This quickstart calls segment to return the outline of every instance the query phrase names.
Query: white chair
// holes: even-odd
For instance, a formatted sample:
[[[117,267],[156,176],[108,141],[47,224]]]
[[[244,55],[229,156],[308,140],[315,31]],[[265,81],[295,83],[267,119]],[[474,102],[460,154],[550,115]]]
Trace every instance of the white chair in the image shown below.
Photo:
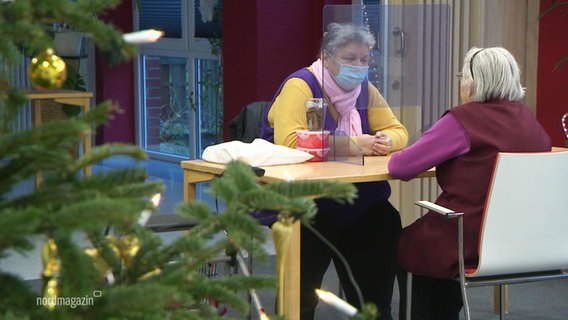
[[[464,269],[462,213],[457,213],[451,210],[426,201],[420,201],[415,204],[451,218],[459,219],[458,257],[460,273],[456,280],[460,282],[464,305],[463,309],[465,319],[470,320],[470,314],[466,291],[469,287],[492,286],[500,286],[500,319],[504,319],[504,285],[509,284],[556,279],[568,277],[568,155],[568,151],[560,152],[528,153],[502,153],[498,154],[489,189],[480,233],[479,260],[476,270]],[[407,320],[411,317],[412,276],[409,272],[407,284]]]

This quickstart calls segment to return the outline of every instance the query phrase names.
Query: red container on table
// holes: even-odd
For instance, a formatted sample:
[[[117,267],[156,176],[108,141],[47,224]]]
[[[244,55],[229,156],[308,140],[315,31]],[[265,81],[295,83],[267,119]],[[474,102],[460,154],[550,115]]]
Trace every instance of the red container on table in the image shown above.
[[[330,132],[326,130],[311,131],[307,130],[297,130],[297,148],[318,149],[323,149],[329,147],[329,138]]]
[[[329,147],[325,148],[307,148],[297,147],[297,149],[308,153],[314,156],[314,157],[306,161],[311,162],[316,162],[327,161],[328,159],[330,149]]]

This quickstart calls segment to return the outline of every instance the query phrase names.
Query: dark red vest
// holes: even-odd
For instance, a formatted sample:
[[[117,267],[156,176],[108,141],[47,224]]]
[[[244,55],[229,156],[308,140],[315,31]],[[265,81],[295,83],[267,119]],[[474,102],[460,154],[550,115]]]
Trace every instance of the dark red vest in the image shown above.
[[[464,249],[466,266],[476,267],[478,259],[478,247],[480,226],[487,193],[497,152],[531,152],[550,151],[551,141],[528,107],[522,103],[495,100],[485,103],[471,103],[455,107],[448,111],[455,116],[465,129],[469,136],[471,144],[470,151],[466,154],[436,166],[437,181],[443,191],[435,202],[458,212],[464,212]],[[404,269],[420,275],[442,278],[453,278],[458,275],[458,264],[457,259],[458,243],[457,219],[448,219],[436,213],[430,212],[403,230],[398,249],[399,262]]]

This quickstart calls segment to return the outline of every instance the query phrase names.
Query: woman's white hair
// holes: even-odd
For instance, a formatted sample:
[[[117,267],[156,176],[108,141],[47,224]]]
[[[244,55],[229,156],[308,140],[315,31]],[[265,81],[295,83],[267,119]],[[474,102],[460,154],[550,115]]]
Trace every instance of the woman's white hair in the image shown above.
[[[471,85],[473,90],[473,99],[477,102],[484,102],[493,99],[503,99],[511,101],[516,101],[520,100],[524,97],[525,91],[520,82],[520,69],[518,64],[513,55],[507,50],[501,47],[481,48],[473,47],[466,53],[462,69],[462,85],[466,86]]]

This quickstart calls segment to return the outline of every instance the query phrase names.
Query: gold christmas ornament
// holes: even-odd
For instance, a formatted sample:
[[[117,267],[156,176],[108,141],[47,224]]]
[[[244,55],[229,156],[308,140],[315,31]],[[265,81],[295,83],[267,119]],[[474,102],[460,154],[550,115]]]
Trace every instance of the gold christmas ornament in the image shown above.
[[[57,249],[57,245],[53,239],[49,238],[44,244],[42,250],[42,259],[44,268],[43,275],[44,277],[49,278],[56,276],[60,269],[60,262],[58,256]]]
[[[55,302],[59,294],[58,281],[56,277],[60,269],[60,261],[58,257],[57,250],[58,252],[57,245],[53,239],[49,238],[44,244],[42,250],[42,258],[44,269],[42,274],[45,282],[43,290],[44,297],[48,299],[48,303],[46,307],[51,310],[55,308]]]
[[[34,88],[41,90],[45,90],[61,88],[67,77],[67,72],[64,60],[54,54],[53,49],[49,48],[47,50],[32,59],[28,71],[31,82]]]
[[[124,266],[127,270],[130,267],[132,259],[137,253],[140,248],[140,240],[136,236],[132,235],[127,235],[119,238],[112,236],[106,236],[109,241],[110,245],[116,248],[118,254],[123,260]]]
[[[106,279],[106,276],[109,271],[111,271],[111,267],[107,262],[107,261],[103,259],[99,250],[94,248],[88,248],[84,250],[84,252],[93,259],[93,263],[96,269],[100,272],[100,276],[99,281],[102,282]]]
[[[290,221],[283,221],[279,220],[274,223],[271,228],[272,232],[273,241],[276,253],[276,265],[278,281],[278,293],[277,297],[278,301],[277,306],[277,312],[280,316],[284,314],[284,285],[285,263],[286,257],[288,253],[293,233],[293,230]]]
[[[53,310],[56,306],[57,299],[59,295],[58,282],[59,281],[55,278],[51,278],[47,283],[45,286],[44,291],[44,296],[47,300],[48,303],[45,305],[49,310]]]

